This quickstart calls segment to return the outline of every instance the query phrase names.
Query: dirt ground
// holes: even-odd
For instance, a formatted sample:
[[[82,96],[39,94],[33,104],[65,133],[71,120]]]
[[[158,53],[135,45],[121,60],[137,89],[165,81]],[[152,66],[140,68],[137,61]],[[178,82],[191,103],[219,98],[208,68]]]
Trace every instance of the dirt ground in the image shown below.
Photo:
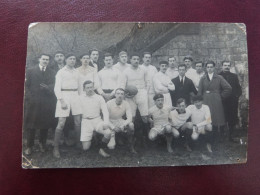
[[[204,144],[193,145],[192,152],[187,151],[183,145],[181,139],[173,140],[173,153],[168,153],[166,149],[166,143],[164,139],[159,139],[153,142],[149,143],[147,148],[145,148],[140,144],[136,143],[136,149],[139,154],[134,154],[130,153],[126,141],[124,145],[117,145],[115,150],[106,150],[112,156],[106,159],[97,153],[99,149],[98,144],[92,144],[90,151],[84,151],[72,146],[67,146],[64,144],[60,146],[61,158],[57,159],[53,158],[52,153],[52,140],[48,140],[47,145],[47,150],[44,154],[39,151],[39,147],[36,140],[33,153],[29,156],[23,155],[23,168],[76,168],[99,167],[131,167],[154,166],[176,166],[199,165],[241,163],[246,162],[247,144],[247,140],[245,131],[241,130],[237,134],[237,143],[230,142],[226,140],[213,146],[213,153],[208,152]]]

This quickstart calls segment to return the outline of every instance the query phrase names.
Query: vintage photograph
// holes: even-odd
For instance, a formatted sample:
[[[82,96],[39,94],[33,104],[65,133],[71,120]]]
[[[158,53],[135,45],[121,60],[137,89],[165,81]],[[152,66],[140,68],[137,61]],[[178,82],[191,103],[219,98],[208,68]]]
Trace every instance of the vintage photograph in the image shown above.
[[[224,164],[247,163],[248,108],[249,103],[247,37],[245,25],[240,23],[115,23],[30,23],[28,30],[27,57],[25,71],[22,161],[22,167],[27,169],[40,168],[75,168],[120,167],[172,166],[216,165]]]

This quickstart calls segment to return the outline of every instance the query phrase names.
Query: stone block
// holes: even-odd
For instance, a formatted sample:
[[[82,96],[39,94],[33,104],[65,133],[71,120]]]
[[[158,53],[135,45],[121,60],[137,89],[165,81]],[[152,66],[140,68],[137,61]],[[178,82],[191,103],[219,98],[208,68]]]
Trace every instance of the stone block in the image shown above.
[[[226,44],[227,47],[239,47],[239,43],[241,43],[237,40],[234,41],[234,40],[230,41],[227,41]]]
[[[198,55],[207,56],[209,55],[209,52],[207,48],[200,48],[195,50],[198,52]]]
[[[208,35],[207,37],[208,41],[214,42],[215,41],[219,41],[218,37],[215,33],[215,35]]]
[[[179,51],[178,49],[170,49],[168,52],[169,55],[173,55],[174,56],[178,55]]]
[[[209,55],[216,55],[221,54],[221,50],[219,49],[209,49]]]
[[[182,49],[186,48],[186,43],[184,42],[179,42],[178,43],[177,42],[178,48]]]
[[[240,55],[232,55],[231,58],[232,61],[242,61],[242,56]]]
[[[192,53],[192,50],[186,49],[179,49],[179,55],[185,56],[188,55],[192,55],[193,51]]]

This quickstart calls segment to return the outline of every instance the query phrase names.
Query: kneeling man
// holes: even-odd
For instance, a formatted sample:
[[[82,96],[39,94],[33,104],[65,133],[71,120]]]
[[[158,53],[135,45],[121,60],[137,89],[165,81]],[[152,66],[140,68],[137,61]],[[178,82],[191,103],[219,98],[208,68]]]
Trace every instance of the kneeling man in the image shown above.
[[[188,106],[187,109],[190,111],[191,115],[191,122],[188,122],[187,124],[187,128],[193,130],[191,137],[194,140],[198,140],[200,134],[204,136],[202,137],[205,137],[206,145],[209,152],[212,152],[209,138],[210,132],[212,131],[211,116],[210,110],[208,106],[203,104],[202,105],[203,98],[201,95],[197,95],[192,98],[193,100],[193,105]]]
[[[115,90],[115,98],[107,102],[107,105],[109,113],[109,119],[111,124],[112,130],[112,140],[115,135],[115,133],[117,133],[122,132],[127,134],[130,145],[130,150],[132,153],[136,153],[135,149],[134,148],[134,125],[132,121],[132,113],[131,108],[129,104],[125,99],[124,101],[125,96],[125,92],[123,88],[119,88]],[[123,119],[123,116],[126,116],[126,119]],[[113,149],[115,148],[110,148]]]
[[[90,148],[93,135],[94,132],[96,132],[103,135],[102,144],[102,146],[99,151],[99,154],[103,156],[104,157],[109,157],[110,155],[106,153],[104,149],[106,146],[110,147],[114,147],[113,145],[114,140],[109,138],[111,138],[111,131],[109,128],[109,115],[107,107],[105,101],[102,96],[98,95],[94,92],[94,85],[92,81],[87,80],[83,84],[83,88],[85,92],[86,93],[80,96],[83,113],[82,115],[81,128],[81,135],[80,142],[81,140],[83,146],[83,150],[87,150]],[[101,118],[101,114],[100,116],[101,111],[103,116],[103,121]]]
[[[177,137],[179,136],[179,132],[171,127],[171,125],[168,120],[170,111],[172,110],[172,107],[168,106],[169,105],[164,105],[164,98],[163,94],[156,94],[154,97],[155,106],[149,109],[149,121],[152,125],[153,126],[150,131],[148,135],[150,140],[155,140],[157,136],[161,135],[165,135],[167,143],[167,149],[169,153],[172,153],[173,151],[171,146],[172,142],[172,136]]]

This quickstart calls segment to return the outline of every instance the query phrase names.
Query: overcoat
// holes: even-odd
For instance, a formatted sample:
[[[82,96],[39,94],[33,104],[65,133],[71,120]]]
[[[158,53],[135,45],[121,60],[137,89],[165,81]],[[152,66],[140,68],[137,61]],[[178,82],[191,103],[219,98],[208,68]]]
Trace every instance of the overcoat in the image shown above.
[[[203,97],[203,103],[209,106],[211,114],[212,120],[212,125],[216,126],[220,126],[225,125],[225,121],[224,110],[222,102],[223,99],[225,99],[231,95],[232,89],[231,87],[225,79],[221,76],[214,73],[211,82],[207,73],[201,79],[199,85],[198,94],[202,95]]]
[[[239,98],[242,94],[242,90],[240,85],[239,82],[238,77],[236,74],[229,72],[225,72],[221,71],[219,75],[223,76],[226,81],[231,85],[232,89],[232,94],[227,98],[223,100],[224,109],[225,115],[227,122],[231,125],[235,125],[238,121],[238,108]]]
[[[39,65],[32,68],[27,70],[26,76],[25,87],[25,96],[24,107],[25,125],[24,123],[25,128],[46,129],[50,128],[54,122],[56,98],[55,97],[54,92],[55,74],[53,70],[47,66],[44,72],[41,71]],[[40,86],[41,82],[49,87],[49,89],[45,89]]]

